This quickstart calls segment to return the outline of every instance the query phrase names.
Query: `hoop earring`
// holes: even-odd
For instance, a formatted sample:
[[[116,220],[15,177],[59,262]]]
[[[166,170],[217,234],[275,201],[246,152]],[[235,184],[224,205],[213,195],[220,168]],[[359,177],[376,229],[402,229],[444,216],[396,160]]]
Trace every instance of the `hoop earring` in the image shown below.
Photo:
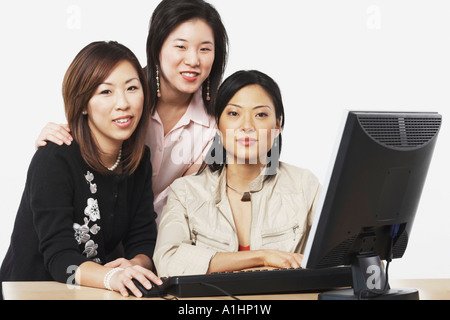
[[[210,80],[208,77],[207,84],[207,92],[206,99],[207,101],[211,101],[210,92]]]
[[[160,83],[159,71],[159,67],[157,65],[156,67],[156,79],[157,93],[157,97],[160,98],[161,98]]]

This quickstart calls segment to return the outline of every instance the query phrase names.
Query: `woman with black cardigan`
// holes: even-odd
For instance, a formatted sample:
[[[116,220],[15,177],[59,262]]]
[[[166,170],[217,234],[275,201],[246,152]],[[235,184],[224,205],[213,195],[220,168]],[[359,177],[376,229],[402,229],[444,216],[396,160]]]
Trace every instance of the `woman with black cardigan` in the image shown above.
[[[147,82],[138,60],[130,50],[115,42],[95,42],[84,48],[73,61],[64,78],[63,91],[66,115],[75,143],[61,147],[51,143],[37,150],[29,168],[25,188],[16,219],[9,249],[3,262],[0,273],[0,281],[56,281],[118,291],[124,296],[128,296],[128,288],[137,296],[142,295],[131,280],[136,279],[149,289],[152,283],[162,284],[153,272],[152,258],[156,239],[156,215],[153,208],[152,175],[149,149],[144,144],[150,109]],[[120,244],[123,248],[124,257],[110,261],[109,257]]]

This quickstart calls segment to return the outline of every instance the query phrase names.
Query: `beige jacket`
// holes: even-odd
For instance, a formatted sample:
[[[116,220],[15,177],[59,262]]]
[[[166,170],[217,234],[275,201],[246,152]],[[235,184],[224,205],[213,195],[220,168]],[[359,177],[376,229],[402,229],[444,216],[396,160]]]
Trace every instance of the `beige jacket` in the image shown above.
[[[225,168],[220,176],[207,169],[200,175],[181,178],[172,183],[167,205],[163,209],[154,256],[153,257],[159,277],[182,275],[205,274],[208,270],[210,261],[217,252],[238,252],[239,244],[232,212],[226,193],[226,172]],[[250,246],[252,250],[265,249],[274,249],[289,252],[303,252],[320,192],[319,180],[309,171],[281,163],[274,179],[265,182],[263,174],[250,184],[252,203],[252,218],[250,238]]]

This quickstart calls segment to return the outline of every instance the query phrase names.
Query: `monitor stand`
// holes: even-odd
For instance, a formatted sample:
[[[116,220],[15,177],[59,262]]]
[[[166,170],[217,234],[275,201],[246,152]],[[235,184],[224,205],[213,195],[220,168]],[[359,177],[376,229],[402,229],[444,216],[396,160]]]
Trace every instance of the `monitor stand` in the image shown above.
[[[417,289],[391,289],[388,282],[388,275],[379,257],[379,256],[371,254],[361,254],[356,257],[352,263],[353,288],[347,289],[339,289],[319,294],[319,300],[419,300],[419,294]]]

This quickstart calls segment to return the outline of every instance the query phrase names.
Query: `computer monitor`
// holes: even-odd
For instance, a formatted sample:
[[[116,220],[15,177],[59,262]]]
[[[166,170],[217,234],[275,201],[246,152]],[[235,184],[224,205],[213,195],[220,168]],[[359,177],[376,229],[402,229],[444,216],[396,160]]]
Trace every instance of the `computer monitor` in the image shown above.
[[[401,299],[405,298],[418,299],[418,291],[413,289],[394,290],[389,287],[387,270],[391,259],[401,258],[405,252],[441,125],[442,117],[438,113],[422,112],[363,112],[347,111],[339,137],[340,141],[332,158],[330,170],[323,186],[320,200],[305,250],[302,267],[307,268],[321,268],[348,265],[352,266],[353,288],[320,294],[320,299],[353,299],[364,298]],[[380,260],[387,260],[386,268]]]

